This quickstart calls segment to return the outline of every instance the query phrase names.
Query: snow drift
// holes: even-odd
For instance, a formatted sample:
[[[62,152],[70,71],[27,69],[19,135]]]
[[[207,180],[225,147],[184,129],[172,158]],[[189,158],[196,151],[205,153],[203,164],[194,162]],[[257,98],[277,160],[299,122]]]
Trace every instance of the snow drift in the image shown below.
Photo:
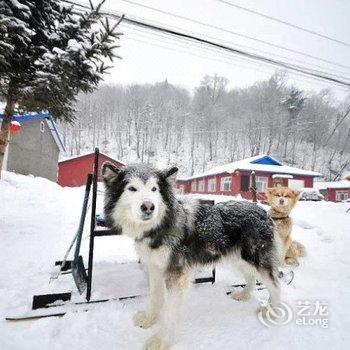
[[[347,251],[350,244],[350,214],[346,214],[347,204],[324,202],[300,202],[293,213],[296,223],[293,233],[294,238],[306,245],[308,256],[295,271],[295,278],[290,286],[282,285],[282,299],[293,309],[293,319],[285,326],[268,328],[259,322],[256,312],[260,299],[266,299],[267,291],[255,291],[255,297],[247,302],[236,302],[226,295],[226,290],[232,290],[231,284],[243,281],[228,263],[217,267],[217,282],[213,285],[195,285],[189,292],[183,328],[175,349],[262,349],[344,349],[349,347],[350,341],[348,337],[350,300],[348,293],[350,285],[350,256]],[[147,307],[147,297],[123,302],[111,302],[97,306],[88,312],[69,312],[64,318],[54,318],[22,323],[9,323],[4,320],[5,314],[29,306],[33,294],[49,292],[49,276],[54,261],[62,257],[77,227],[83,195],[83,188],[63,188],[47,180],[4,172],[0,185],[0,225],[1,245],[0,262],[2,267],[0,277],[0,349],[50,349],[141,349],[145,341],[154,331],[155,326],[148,330],[137,329],[132,323],[132,314]],[[93,297],[101,297],[107,293],[113,294],[114,286],[122,285],[133,277],[115,273],[113,267],[119,263],[137,260],[132,241],[125,237],[109,237],[97,242],[96,261],[104,271],[110,271],[104,281],[95,281]],[[297,325],[299,302],[309,302],[311,311],[318,302],[326,304],[328,327],[324,328],[319,325]],[[86,254],[88,232],[85,231],[83,243],[83,254]],[[217,200],[228,200],[221,196],[215,196]],[[68,283],[64,285],[74,289],[74,285]]]

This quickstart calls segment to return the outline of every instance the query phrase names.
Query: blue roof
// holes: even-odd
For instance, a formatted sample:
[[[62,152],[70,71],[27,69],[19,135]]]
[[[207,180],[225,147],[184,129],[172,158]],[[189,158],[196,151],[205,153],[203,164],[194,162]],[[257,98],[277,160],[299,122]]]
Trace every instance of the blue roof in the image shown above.
[[[282,166],[283,164],[274,158],[268,155],[266,155],[262,157],[252,161],[249,163],[256,164],[275,165]]]
[[[14,115],[12,120],[15,121],[19,122],[21,124],[29,123],[30,122],[37,121],[46,120],[47,123],[53,137],[57,145],[61,151],[66,152],[66,151],[62,136],[57,126],[50,113],[26,113],[28,114],[24,114],[20,115],[21,114]],[[4,116],[4,114],[0,114],[0,120],[2,120]]]

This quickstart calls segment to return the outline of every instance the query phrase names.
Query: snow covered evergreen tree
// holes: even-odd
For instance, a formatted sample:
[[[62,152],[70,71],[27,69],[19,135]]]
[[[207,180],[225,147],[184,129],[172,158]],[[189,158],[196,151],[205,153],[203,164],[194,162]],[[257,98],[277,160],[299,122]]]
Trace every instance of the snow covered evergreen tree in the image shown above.
[[[29,112],[47,110],[57,119],[68,121],[73,120],[73,110],[72,106],[78,93],[92,91],[102,79],[103,75],[109,67],[105,65],[106,58],[112,60],[116,56],[113,50],[119,46],[114,43],[120,34],[116,29],[118,23],[111,26],[108,21],[100,12],[102,3],[95,7],[90,1],[90,9],[83,12],[79,9],[56,0],[2,0],[0,4],[0,100],[4,100],[6,104],[0,134],[0,175],[4,155],[8,141],[9,126],[15,112]]]
[[[287,98],[281,103],[286,109],[288,113],[288,118],[286,128],[286,132],[284,145],[284,151],[283,155],[285,159],[287,156],[288,145],[290,137],[290,133],[292,129],[293,125],[295,125],[298,116],[303,107],[304,103],[306,99],[304,96],[303,92],[292,86],[287,93]],[[294,149],[292,159],[294,163],[294,156],[295,146]]]

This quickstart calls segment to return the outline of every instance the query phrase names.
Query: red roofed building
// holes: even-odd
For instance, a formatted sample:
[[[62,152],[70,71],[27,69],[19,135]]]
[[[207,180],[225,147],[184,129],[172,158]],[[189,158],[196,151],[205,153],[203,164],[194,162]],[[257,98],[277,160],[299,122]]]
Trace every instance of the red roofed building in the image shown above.
[[[278,185],[287,186],[296,189],[300,189],[306,187],[313,188],[314,178],[323,176],[319,173],[292,167],[284,165],[278,160],[268,155],[260,155],[231,163],[215,167],[203,173],[184,179],[177,180],[177,188],[183,193],[217,194],[234,196],[239,195],[246,199],[251,199],[253,194],[249,191],[250,181],[250,174],[254,171],[256,175],[256,183],[259,196],[259,199],[266,199],[265,193],[267,188]]]
[[[315,182],[314,187],[319,190],[319,191],[328,201],[337,202],[347,201],[350,197],[350,181],[348,180],[340,180],[342,181],[326,182]]]
[[[58,165],[58,182],[60,186],[77,187],[82,186],[86,184],[87,177],[88,173],[93,172],[94,156],[94,152],[86,154],[65,159],[60,161]],[[101,168],[102,164],[106,161],[109,161],[119,168],[123,167],[125,164],[118,160],[112,158],[100,152],[99,157],[99,179],[102,179]]]

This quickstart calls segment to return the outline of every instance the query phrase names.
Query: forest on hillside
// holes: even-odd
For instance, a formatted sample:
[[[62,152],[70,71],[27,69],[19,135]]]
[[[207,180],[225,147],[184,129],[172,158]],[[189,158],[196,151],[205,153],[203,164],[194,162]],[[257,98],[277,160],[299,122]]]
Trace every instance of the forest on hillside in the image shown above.
[[[286,84],[286,74],[278,71],[270,79],[258,82],[246,88],[228,88],[229,81],[223,76],[205,76],[200,85],[191,92],[165,81],[153,84],[111,85],[104,85],[93,93],[80,95],[76,108],[75,123],[61,124],[69,156],[76,155],[90,151],[97,145],[103,151],[125,162],[145,162],[160,166],[175,164],[179,165],[182,176],[201,172],[213,166],[264,153],[270,154],[290,165],[321,172],[327,180],[338,180],[350,167],[350,96],[343,102],[336,101],[329,90],[323,90],[318,93],[301,91],[297,87]]]

